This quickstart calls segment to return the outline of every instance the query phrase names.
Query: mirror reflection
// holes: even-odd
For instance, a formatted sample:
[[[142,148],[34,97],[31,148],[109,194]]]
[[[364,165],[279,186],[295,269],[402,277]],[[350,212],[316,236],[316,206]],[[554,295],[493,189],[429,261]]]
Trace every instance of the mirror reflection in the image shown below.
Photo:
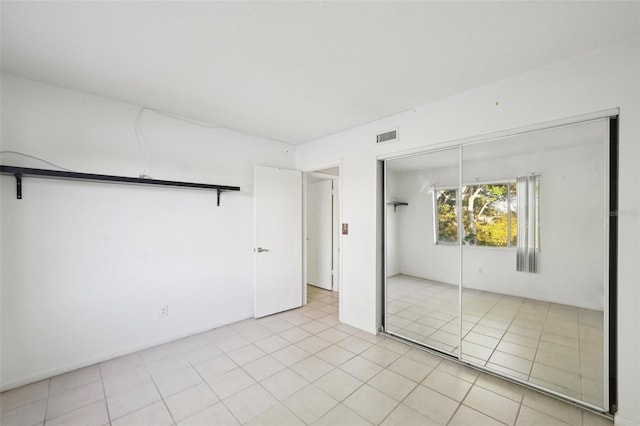
[[[462,146],[458,148],[386,161],[386,331],[438,350],[452,354],[467,362],[597,407],[605,407],[605,304],[606,248],[607,174],[605,149],[608,131],[605,120],[601,120]]]
[[[449,236],[453,227],[454,241],[443,242],[437,246],[434,242],[433,186],[448,183],[455,185],[459,179],[459,149],[456,148],[388,161],[385,169],[387,198],[386,220],[387,238],[386,251],[387,255],[386,264],[387,275],[386,296],[387,330],[447,353],[459,354],[459,259],[460,251],[455,245],[456,223],[441,223]],[[447,208],[455,209],[455,204]]]

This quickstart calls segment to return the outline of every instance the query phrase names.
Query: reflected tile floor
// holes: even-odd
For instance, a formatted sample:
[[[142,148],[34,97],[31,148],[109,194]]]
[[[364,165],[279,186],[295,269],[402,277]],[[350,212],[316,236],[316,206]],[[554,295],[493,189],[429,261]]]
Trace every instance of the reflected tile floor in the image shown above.
[[[469,289],[463,289],[462,356],[468,362],[487,367],[512,377],[527,381],[597,406],[603,406],[603,374],[604,368],[603,353],[603,312],[565,305]],[[458,287],[405,275],[398,275],[387,279],[387,330],[410,339],[455,354],[459,354],[458,329]]]
[[[250,319],[11,390],[0,394],[1,422],[3,426],[26,425],[275,425],[493,425],[612,425],[610,420],[541,394],[383,336],[375,336],[338,322],[338,297],[336,293],[309,286],[309,302],[305,307],[256,320]]]

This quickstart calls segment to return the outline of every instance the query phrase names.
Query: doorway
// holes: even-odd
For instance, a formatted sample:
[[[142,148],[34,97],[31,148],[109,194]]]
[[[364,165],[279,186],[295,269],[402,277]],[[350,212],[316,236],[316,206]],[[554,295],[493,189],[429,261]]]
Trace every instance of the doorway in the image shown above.
[[[305,284],[315,287],[338,292],[339,288],[338,270],[339,264],[339,199],[338,195],[339,185],[339,167],[333,167],[305,173],[306,194],[305,201]]]

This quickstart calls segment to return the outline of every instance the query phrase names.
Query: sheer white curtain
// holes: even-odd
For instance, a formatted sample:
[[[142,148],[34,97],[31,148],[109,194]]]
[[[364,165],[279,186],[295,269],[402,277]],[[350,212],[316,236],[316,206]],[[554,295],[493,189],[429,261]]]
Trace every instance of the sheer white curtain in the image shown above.
[[[539,269],[539,254],[540,250],[539,225],[539,187],[540,177],[537,175],[525,176],[517,177],[517,256],[517,271],[536,273]]]

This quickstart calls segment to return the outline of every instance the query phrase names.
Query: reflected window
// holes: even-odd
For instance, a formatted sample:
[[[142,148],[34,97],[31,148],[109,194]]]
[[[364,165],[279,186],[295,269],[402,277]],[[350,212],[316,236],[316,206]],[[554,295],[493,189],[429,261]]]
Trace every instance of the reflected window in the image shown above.
[[[443,188],[434,190],[434,194],[436,210],[434,217],[435,231],[435,244],[457,244],[458,234],[457,189]]]
[[[517,202],[515,181],[505,183],[490,183],[478,185],[471,185],[463,187],[462,214],[463,229],[464,233],[463,238],[464,244],[472,246],[495,247],[511,247],[517,245]]]
[[[497,182],[463,186],[462,191],[462,221],[463,231],[462,240],[464,245],[486,247],[515,247],[517,243],[517,195],[515,182]],[[434,204],[436,208],[434,214],[435,244],[458,244],[458,207],[457,202],[458,190],[454,188],[436,188],[434,192]]]

